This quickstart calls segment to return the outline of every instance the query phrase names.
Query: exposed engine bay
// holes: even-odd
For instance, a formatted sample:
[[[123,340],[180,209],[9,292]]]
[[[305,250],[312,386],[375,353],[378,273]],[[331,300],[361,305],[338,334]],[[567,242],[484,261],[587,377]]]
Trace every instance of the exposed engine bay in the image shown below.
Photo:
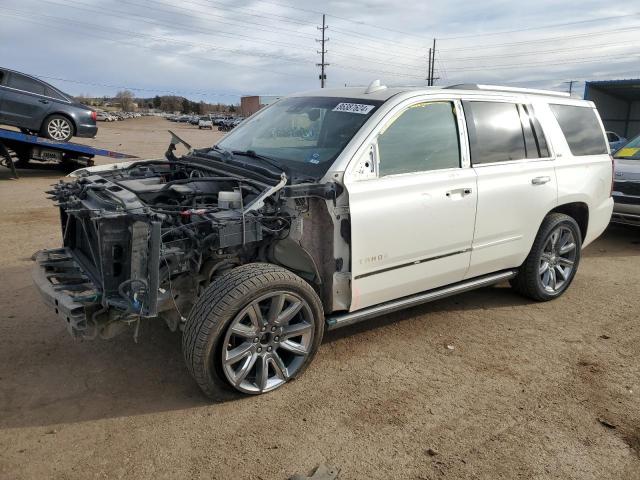
[[[314,184],[287,185],[287,175],[251,175],[207,163],[197,151],[183,157],[133,163],[126,167],[98,171],[81,170],[73,181],[61,181],[48,192],[60,207],[64,248],[40,252],[37,259],[41,267],[40,289],[67,323],[68,330],[78,338],[109,338],[131,326],[137,335],[141,318],[162,317],[173,331],[179,329],[198,295],[217,276],[234,267],[248,262],[267,261],[286,265],[319,286],[322,271],[335,264],[331,245],[305,245],[305,238],[314,237],[314,230],[333,228],[326,212],[326,200],[335,199],[335,186]],[[319,210],[311,221],[308,212]]]

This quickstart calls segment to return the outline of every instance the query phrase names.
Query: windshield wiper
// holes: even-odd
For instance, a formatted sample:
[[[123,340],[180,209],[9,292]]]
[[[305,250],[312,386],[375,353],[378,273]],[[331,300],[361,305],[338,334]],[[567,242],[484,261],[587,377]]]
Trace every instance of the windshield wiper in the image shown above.
[[[245,156],[251,158],[263,160],[264,162],[277,169],[279,171],[283,173],[284,169],[282,166],[275,162],[273,158],[258,153],[253,150],[234,150],[230,152],[234,155]]]

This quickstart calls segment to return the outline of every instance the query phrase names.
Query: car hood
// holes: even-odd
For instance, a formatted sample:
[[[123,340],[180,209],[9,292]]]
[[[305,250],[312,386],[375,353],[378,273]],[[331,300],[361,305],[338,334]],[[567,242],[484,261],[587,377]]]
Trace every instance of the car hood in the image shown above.
[[[614,179],[617,181],[623,180],[626,181],[635,181],[640,182],[640,160],[628,160],[617,158],[615,160],[615,172]]]

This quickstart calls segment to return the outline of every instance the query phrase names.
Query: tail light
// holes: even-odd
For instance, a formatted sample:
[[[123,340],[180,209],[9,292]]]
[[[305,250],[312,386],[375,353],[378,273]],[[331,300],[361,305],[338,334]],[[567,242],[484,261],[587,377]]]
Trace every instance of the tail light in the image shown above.
[[[610,196],[613,196],[614,185],[615,171],[615,160],[613,156],[614,155],[610,155],[611,163],[612,167],[611,182]]]
[[[92,120],[95,121],[97,120],[97,112],[95,111],[91,111],[90,115]]]

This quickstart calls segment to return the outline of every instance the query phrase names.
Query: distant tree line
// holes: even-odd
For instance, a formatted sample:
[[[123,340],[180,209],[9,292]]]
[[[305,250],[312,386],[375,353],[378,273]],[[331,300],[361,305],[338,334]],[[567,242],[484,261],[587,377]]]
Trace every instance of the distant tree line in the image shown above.
[[[75,99],[84,104],[96,107],[104,107],[110,105],[117,106],[126,112],[137,110],[149,110],[154,109],[166,112],[178,112],[188,114],[203,114],[223,112],[236,112],[238,107],[232,104],[212,103],[208,103],[203,101],[195,102],[184,97],[171,95],[167,96],[143,97],[135,97],[131,91],[127,90],[121,90],[113,97],[106,96],[98,98],[83,94]]]

